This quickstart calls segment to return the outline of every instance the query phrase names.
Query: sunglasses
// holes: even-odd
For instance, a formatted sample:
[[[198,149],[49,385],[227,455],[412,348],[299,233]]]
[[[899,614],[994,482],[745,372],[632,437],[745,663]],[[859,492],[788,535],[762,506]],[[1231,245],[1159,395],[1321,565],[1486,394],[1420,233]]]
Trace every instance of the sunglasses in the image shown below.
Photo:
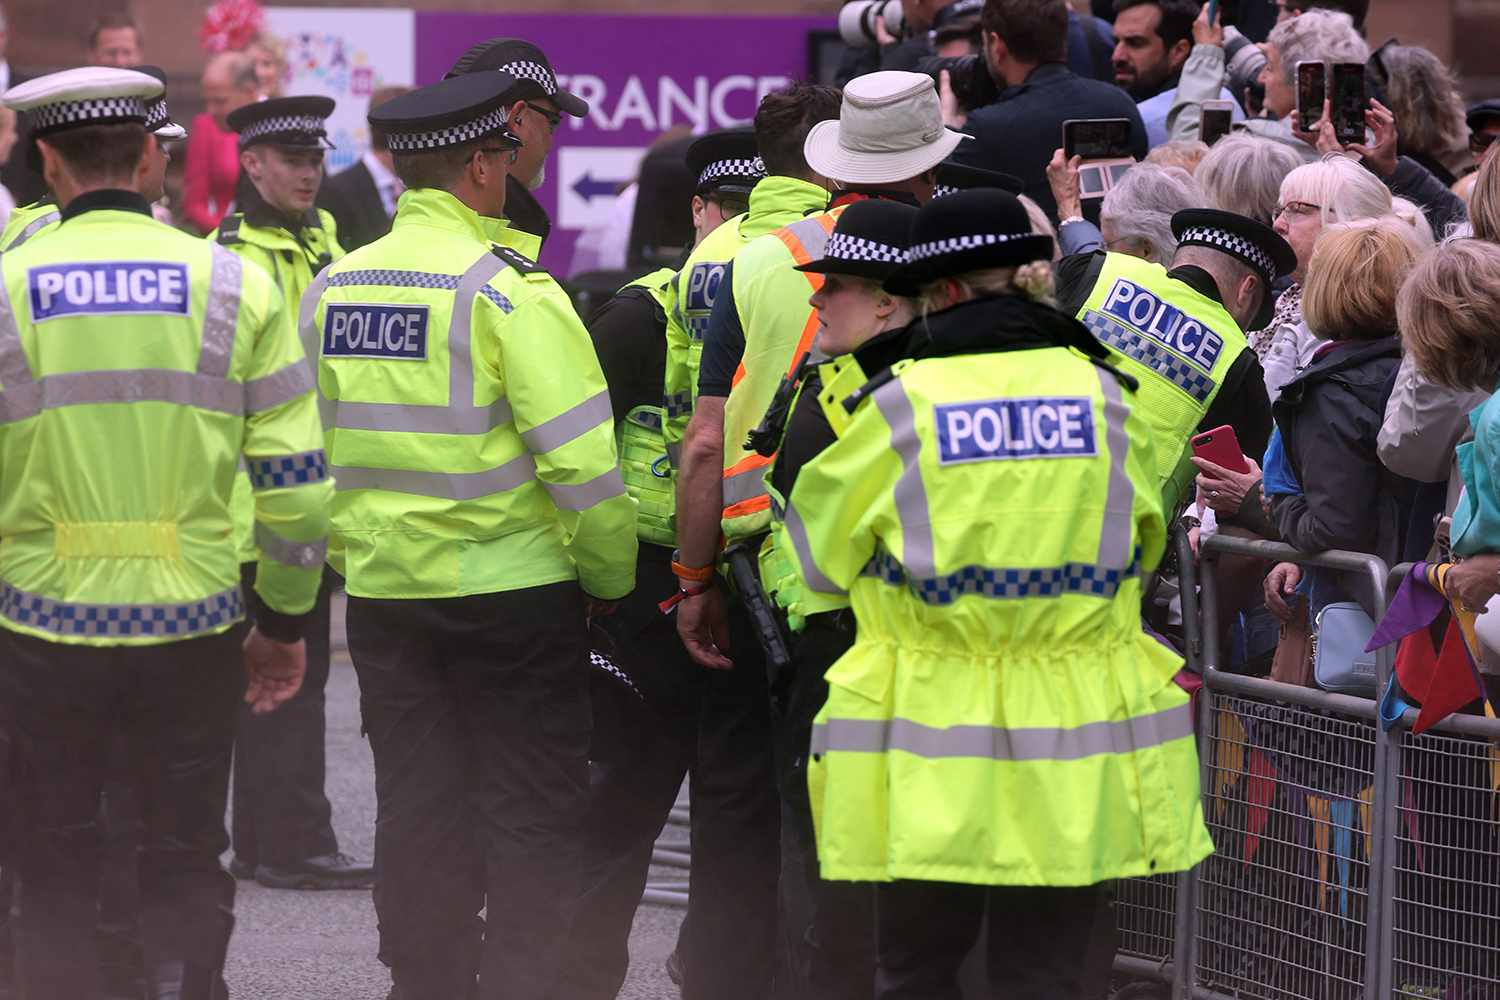
[[[548,127],[549,133],[555,132],[560,125],[563,115],[559,112],[554,112],[529,102],[524,102],[526,107],[535,112],[546,120]]]

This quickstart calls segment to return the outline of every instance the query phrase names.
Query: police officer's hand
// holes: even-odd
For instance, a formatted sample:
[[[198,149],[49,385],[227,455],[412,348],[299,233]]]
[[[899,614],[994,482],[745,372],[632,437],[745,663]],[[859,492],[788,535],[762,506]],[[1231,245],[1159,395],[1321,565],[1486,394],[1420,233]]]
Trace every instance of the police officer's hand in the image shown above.
[[[726,654],[729,647],[729,635],[726,606],[723,593],[716,585],[699,595],[685,598],[677,605],[677,630],[687,652],[694,661],[705,668],[720,670],[732,670],[733,664]]]
[[[253,714],[264,714],[272,711],[293,697],[300,689],[306,672],[306,648],[303,639],[292,643],[284,643],[270,639],[253,626],[243,644],[244,659],[248,676],[248,685],[244,700],[251,705]]]
[[[1300,567],[1293,563],[1278,563],[1265,578],[1263,589],[1267,607],[1278,620],[1284,623],[1290,622],[1293,616],[1296,602],[1293,596],[1302,575]]]

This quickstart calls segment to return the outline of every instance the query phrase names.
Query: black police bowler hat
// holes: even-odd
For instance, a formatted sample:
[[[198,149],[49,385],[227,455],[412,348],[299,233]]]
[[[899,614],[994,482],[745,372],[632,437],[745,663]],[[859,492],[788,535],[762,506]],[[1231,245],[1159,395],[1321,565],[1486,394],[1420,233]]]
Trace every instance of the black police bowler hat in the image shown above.
[[[1500,118],[1500,99],[1486,99],[1471,106],[1466,113],[1466,123],[1471,132],[1476,131],[1486,123]]]
[[[243,149],[256,144],[265,143],[281,146],[317,148],[333,148],[327,139],[325,121],[335,108],[335,101],[319,94],[266,99],[243,106],[229,113],[226,120],[230,129],[239,134],[239,147]]]
[[[850,275],[883,282],[908,262],[912,225],[919,212],[915,207],[895,201],[871,199],[853,203],[843,210],[820,258],[795,268],[799,272]]]
[[[995,189],[1018,195],[1024,192],[1024,183],[1018,178],[1010,174],[954,162],[950,159],[937,166],[936,185],[933,198],[945,197],[959,191],[986,188]]]
[[[766,176],[764,165],[759,156],[754,131],[748,128],[729,128],[710,132],[695,139],[686,152],[687,167],[695,180],[695,191],[700,194],[715,192],[748,194],[758,181]]]
[[[505,73],[476,73],[454,77],[405,93],[370,110],[367,115],[368,124],[384,133],[392,153],[418,153],[443,149],[490,137],[509,148],[520,148],[521,142],[507,129],[506,97],[515,80]]]
[[[884,283],[885,290],[897,295],[916,296],[924,285],[935,280],[989,268],[1018,267],[1039,260],[1050,260],[1054,249],[1053,237],[1033,233],[1027,211],[1015,195],[994,189],[978,189],[959,192],[931,202],[916,213],[910,238],[910,262],[894,272]]]
[[[556,75],[543,51],[537,46],[522,39],[508,38],[493,38],[472,47],[457,60],[444,79],[484,71],[498,71],[510,74],[514,78],[513,95],[506,95],[509,101],[546,97],[554,101],[560,110],[576,118],[581,118],[588,114],[589,105],[575,95],[561,90]]]
[[[1250,329],[1261,329],[1269,322],[1274,313],[1274,298],[1269,289],[1279,277],[1293,273],[1296,267],[1296,255],[1288,243],[1270,227],[1256,220],[1234,213],[1213,209],[1188,209],[1176,212],[1171,221],[1173,234],[1181,246],[1200,245],[1238,259],[1257,272],[1267,287],[1261,307]]]

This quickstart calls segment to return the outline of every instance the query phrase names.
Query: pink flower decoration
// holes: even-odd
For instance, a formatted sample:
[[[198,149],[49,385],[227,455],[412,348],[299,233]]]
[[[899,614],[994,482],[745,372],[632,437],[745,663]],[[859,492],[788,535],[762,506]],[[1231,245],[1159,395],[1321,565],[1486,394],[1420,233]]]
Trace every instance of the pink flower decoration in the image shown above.
[[[243,49],[260,33],[265,15],[256,0],[219,0],[206,11],[199,33],[201,44],[208,53],[218,53]]]

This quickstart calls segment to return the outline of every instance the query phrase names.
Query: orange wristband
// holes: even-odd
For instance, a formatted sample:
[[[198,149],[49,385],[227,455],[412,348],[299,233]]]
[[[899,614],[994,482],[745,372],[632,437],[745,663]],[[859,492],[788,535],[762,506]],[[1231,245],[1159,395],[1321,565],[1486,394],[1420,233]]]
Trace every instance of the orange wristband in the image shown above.
[[[715,574],[715,568],[713,564],[697,568],[687,567],[674,560],[671,565],[672,571],[679,579],[694,583],[704,583],[712,580]]]

